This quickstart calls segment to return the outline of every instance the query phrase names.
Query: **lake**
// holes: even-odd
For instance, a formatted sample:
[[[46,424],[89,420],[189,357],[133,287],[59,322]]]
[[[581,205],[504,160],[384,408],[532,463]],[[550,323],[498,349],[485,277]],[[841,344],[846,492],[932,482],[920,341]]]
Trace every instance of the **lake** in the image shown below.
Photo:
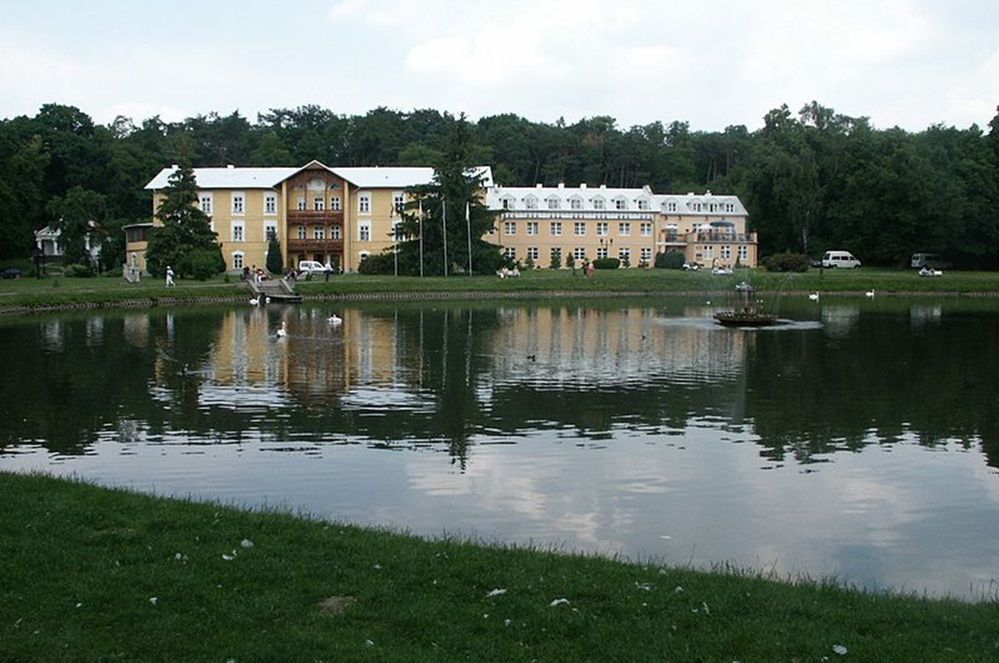
[[[779,302],[785,326],[755,330],[724,329],[710,319],[720,303],[703,299],[580,300],[503,303],[251,306],[70,313],[0,319],[0,470],[42,471],[163,494],[269,506],[429,536],[449,535],[705,568],[728,564],[790,578],[834,578],[848,585],[974,599],[995,595],[999,578],[999,300],[826,298],[816,303],[802,297]],[[334,310],[344,319],[338,327],[326,321]]]

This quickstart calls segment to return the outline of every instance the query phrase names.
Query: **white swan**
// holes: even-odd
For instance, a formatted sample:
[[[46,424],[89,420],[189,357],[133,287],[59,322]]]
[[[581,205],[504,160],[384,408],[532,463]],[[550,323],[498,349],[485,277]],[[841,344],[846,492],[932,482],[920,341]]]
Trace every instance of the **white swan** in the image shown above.
[[[870,290],[865,292],[865,297],[870,298],[874,298],[875,296],[875,291],[873,288]]]
[[[334,325],[338,325],[342,323],[342,319],[337,314],[333,313],[328,319],[328,323]]]
[[[254,297],[249,300],[249,304],[252,306],[257,306],[259,303],[259,297]]]
[[[286,323],[287,322],[283,321],[281,326],[277,331],[277,336],[280,337],[286,337],[287,335],[286,327]]]
[[[813,292],[808,295],[808,298],[812,301],[819,301],[819,293],[817,292]]]
[[[265,303],[267,304],[271,303],[271,298],[268,296],[266,296],[265,299]]]

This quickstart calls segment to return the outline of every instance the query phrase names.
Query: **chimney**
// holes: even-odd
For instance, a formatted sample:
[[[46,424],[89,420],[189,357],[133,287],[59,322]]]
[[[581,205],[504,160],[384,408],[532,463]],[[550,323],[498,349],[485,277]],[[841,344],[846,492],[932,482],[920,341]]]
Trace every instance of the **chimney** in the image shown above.
[[[581,189],[585,189],[587,188],[587,184],[585,183],[581,183],[579,187]]]
[[[558,184],[558,188],[560,189],[564,189],[565,185],[565,183],[563,182],[559,182]]]
[[[227,169],[234,169],[234,165],[230,164],[228,164],[227,167]]]
[[[171,167],[172,170],[177,170],[179,167],[179,165],[177,164],[172,164]]]
[[[536,183],[536,188],[538,189],[540,189],[544,186],[540,183]]]
[[[606,184],[601,184],[600,187],[600,189],[605,189],[607,188]]]

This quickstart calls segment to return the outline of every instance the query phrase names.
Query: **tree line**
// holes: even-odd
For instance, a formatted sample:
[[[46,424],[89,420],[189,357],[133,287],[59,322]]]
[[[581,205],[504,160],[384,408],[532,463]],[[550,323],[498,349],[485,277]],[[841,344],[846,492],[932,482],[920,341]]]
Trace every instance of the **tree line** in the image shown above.
[[[942,253],[959,266],[974,268],[999,267],[999,112],[986,128],[934,125],[920,132],[874,128],[866,117],[849,117],[813,101],[794,113],[785,105],[767,112],[762,128],[751,132],[742,124],[711,132],[691,130],[687,121],[657,122],[624,129],[612,117],[596,116],[574,122],[534,122],[510,113],[490,116],[468,123],[471,163],[491,165],[497,183],[512,186],[579,184],[638,187],[648,184],[657,192],[711,191],[739,195],[750,212],[750,227],[760,232],[761,253],[792,252],[814,255],[831,248],[850,250],[868,265],[902,265],[916,250]],[[138,123],[122,116],[103,126],[72,105],[46,104],[34,117],[22,116],[0,121],[0,259],[29,257],[35,230],[51,223],[65,230],[68,251],[89,220],[97,220],[105,236],[104,262],[111,267],[124,261],[122,225],[150,219],[150,195],[142,187],[163,167],[177,162],[194,166],[295,166],[317,159],[331,166],[384,165],[435,165],[445,156],[445,142],[459,118],[430,109],[405,112],[379,107],[362,115],[344,115],[316,106],[269,110],[252,122],[238,113],[201,115],[172,123],[153,116]]]

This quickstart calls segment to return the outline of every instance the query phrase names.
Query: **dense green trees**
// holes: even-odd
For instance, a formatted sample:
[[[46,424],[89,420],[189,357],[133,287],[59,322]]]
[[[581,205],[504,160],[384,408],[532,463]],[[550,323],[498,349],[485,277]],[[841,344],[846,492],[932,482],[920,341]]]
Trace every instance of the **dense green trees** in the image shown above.
[[[736,125],[719,132],[696,132],[684,121],[666,121],[625,128],[606,116],[542,124],[509,113],[487,117],[466,125],[466,157],[473,163],[492,165],[496,182],[508,185],[601,183],[611,186],[651,186],[658,192],[704,191],[738,194],[748,206],[752,228],[760,230],[763,254],[791,251],[815,254],[830,248],[850,249],[868,264],[899,265],[914,251],[942,252],[961,266],[999,267],[999,113],[986,129],[933,126],[915,133],[895,128],[875,129],[866,118],[848,117],[813,101],[795,113],[785,105],[766,113],[763,128],[753,132]],[[315,158],[329,165],[435,165],[446,159],[447,138],[460,120],[429,108],[405,113],[381,107],[355,117],[314,106],[270,110],[251,122],[237,113],[200,115],[180,122],[119,118],[104,127],[75,107],[48,103],[34,116],[0,120],[0,259],[30,256],[33,230],[58,221],[58,204],[76,187],[103,197],[96,222],[107,231],[106,260],[121,262],[121,224],[148,220],[152,212],[144,186],[163,166],[189,159],[194,166],[301,165]],[[448,209],[448,224],[464,224],[464,208]],[[455,253],[455,266],[467,255]]]
[[[154,228],[149,240],[146,256],[147,266],[150,273],[157,276],[164,274],[168,265],[180,276],[204,279],[224,271],[225,265],[215,233],[210,229],[210,219],[197,204],[197,190],[193,170],[187,166],[182,166],[171,175],[164,191],[165,197],[160,203],[155,216],[162,222],[162,226]]]

